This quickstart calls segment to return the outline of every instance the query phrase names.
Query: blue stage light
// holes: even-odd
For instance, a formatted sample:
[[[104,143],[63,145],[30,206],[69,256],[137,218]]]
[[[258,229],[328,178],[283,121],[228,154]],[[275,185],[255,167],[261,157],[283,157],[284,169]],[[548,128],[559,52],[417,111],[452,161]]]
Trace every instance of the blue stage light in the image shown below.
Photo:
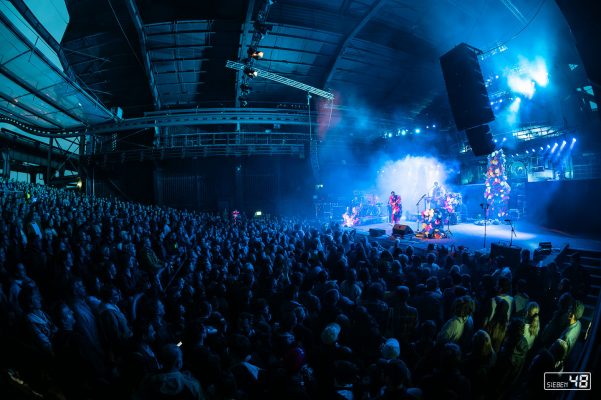
[[[419,128],[416,128],[415,131],[415,133],[419,134],[421,131]]]
[[[433,124],[432,127],[435,128],[436,128],[436,124]]]

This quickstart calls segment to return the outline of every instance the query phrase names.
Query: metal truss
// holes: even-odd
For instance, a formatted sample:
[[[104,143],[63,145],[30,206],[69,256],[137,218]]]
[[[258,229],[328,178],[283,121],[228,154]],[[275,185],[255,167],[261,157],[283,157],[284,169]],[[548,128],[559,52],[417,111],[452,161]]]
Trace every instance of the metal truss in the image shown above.
[[[329,100],[334,100],[334,94],[305,84],[273,73],[256,68],[252,67],[251,69],[257,73],[257,77],[261,77],[267,79],[289,86],[323,97]],[[241,63],[228,60],[226,63],[226,67],[231,69],[238,70],[244,70],[247,66]]]

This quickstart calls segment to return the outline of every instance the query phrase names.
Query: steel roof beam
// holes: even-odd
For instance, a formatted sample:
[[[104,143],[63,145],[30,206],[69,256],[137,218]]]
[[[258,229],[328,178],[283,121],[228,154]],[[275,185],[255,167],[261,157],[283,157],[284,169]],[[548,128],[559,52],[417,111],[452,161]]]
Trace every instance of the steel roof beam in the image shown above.
[[[28,106],[19,102],[14,100],[5,94],[0,91],[0,98],[8,102],[18,108],[32,115],[41,119],[58,128],[64,128],[56,122],[48,118],[34,110]],[[33,121],[29,123],[35,124]]]
[[[127,0],[126,5],[132,19],[138,35],[140,46],[140,50],[144,59],[144,65],[147,77],[153,97],[155,109],[161,109],[161,102],[156,83],[154,77],[151,64],[150,57],[147,47],[146,40],[146,35],[139,10],[134,0]]]
[[[12,82],[35,96],[46,104],[50,106],[74,120],[82,124],[86,124],[83,120],[64,107],[59,104],[55,101],[51,99],[46,95],[38,90],[22,79],[17,76],[11,71],[5,67],[0,65],[0,74],[1,74]]]
[[[53,37],[39,20],[35,16],[31,10],[27,6],[23,0],[9,0],[12,4],[27,22],[44,41],[55,52],[67,74],[71,79],[75,80],[76,77],[69,64],[62,48],[58,41]]]
[[[338,49],[337,54],[328,70],[325,81],[323,86],[327,88],[342,58],[346,49],[357,35],[365,26],[371,19],[381,8],[385,4],[387,0],[377,0],[371,7],[369,11],[362,18],[355,27],[346,37]]]
[[[39,48],[38,48],[16,28],[12,22],[2,13],[0,13],[0,22],[4,24],[11,32],[14,35],[38,57],[46,66],[63,79],[79,93],[93,103],[96,109],[102,111],[107,119],[113,119],[115,116],[98,100],[86,91],[81,88],[78,84],[44,55]]]

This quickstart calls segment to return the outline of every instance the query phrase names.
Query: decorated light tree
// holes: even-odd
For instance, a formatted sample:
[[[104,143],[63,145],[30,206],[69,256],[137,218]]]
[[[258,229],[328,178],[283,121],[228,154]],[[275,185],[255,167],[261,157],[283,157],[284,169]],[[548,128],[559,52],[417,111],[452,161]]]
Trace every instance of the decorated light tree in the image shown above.
[[[506,159],[502,149],[491,153],[488,157],[488,168],[486,174],[486,188],[484,196],[489,207],[488,216],[492,219],[502,218],[508,215],[508,204],[511,188],[507,181],[507,177],[505,174],[505,163]]]

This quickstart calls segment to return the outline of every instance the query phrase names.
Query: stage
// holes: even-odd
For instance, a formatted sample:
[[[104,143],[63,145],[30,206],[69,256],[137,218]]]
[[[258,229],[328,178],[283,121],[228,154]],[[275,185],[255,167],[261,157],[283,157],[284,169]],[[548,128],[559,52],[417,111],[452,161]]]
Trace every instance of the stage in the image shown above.
[[[484,243],[485,227],[471,223],[461,223],[456,225],[449,225],[450,233],[446,239],[428,239],[416,237],[412,235],[406,235],[401,239],[403,244],[410,245],[420,249],[425,249],[429,243],[433,243],[448,246],[463,246],[473,251],[489,248],[491,243],[509,245],[511,234],[511,224],[486,225],[486,247]],[[531,250],[538,248],[540,242],[551,242],[554,249],[561,249],[568,243],[571,248],[601,251],[601,240],[597,238],[587,238],[550,230],[525,221],[513,221],[516,236],[513,238],[512,245]],[[369,235],[369,229],[384,229],[386,234],[378,237],[370,236],[369,241],[376,239],[378,242],[387,241],[391,242],[397,238],[392,236],[392,223],[377,223],[375,224],[355,226],[347,229],[356,230],[356,234]],[[414,232],[417,227],[417,222],[403,221],[400,223],[408,225]]]

